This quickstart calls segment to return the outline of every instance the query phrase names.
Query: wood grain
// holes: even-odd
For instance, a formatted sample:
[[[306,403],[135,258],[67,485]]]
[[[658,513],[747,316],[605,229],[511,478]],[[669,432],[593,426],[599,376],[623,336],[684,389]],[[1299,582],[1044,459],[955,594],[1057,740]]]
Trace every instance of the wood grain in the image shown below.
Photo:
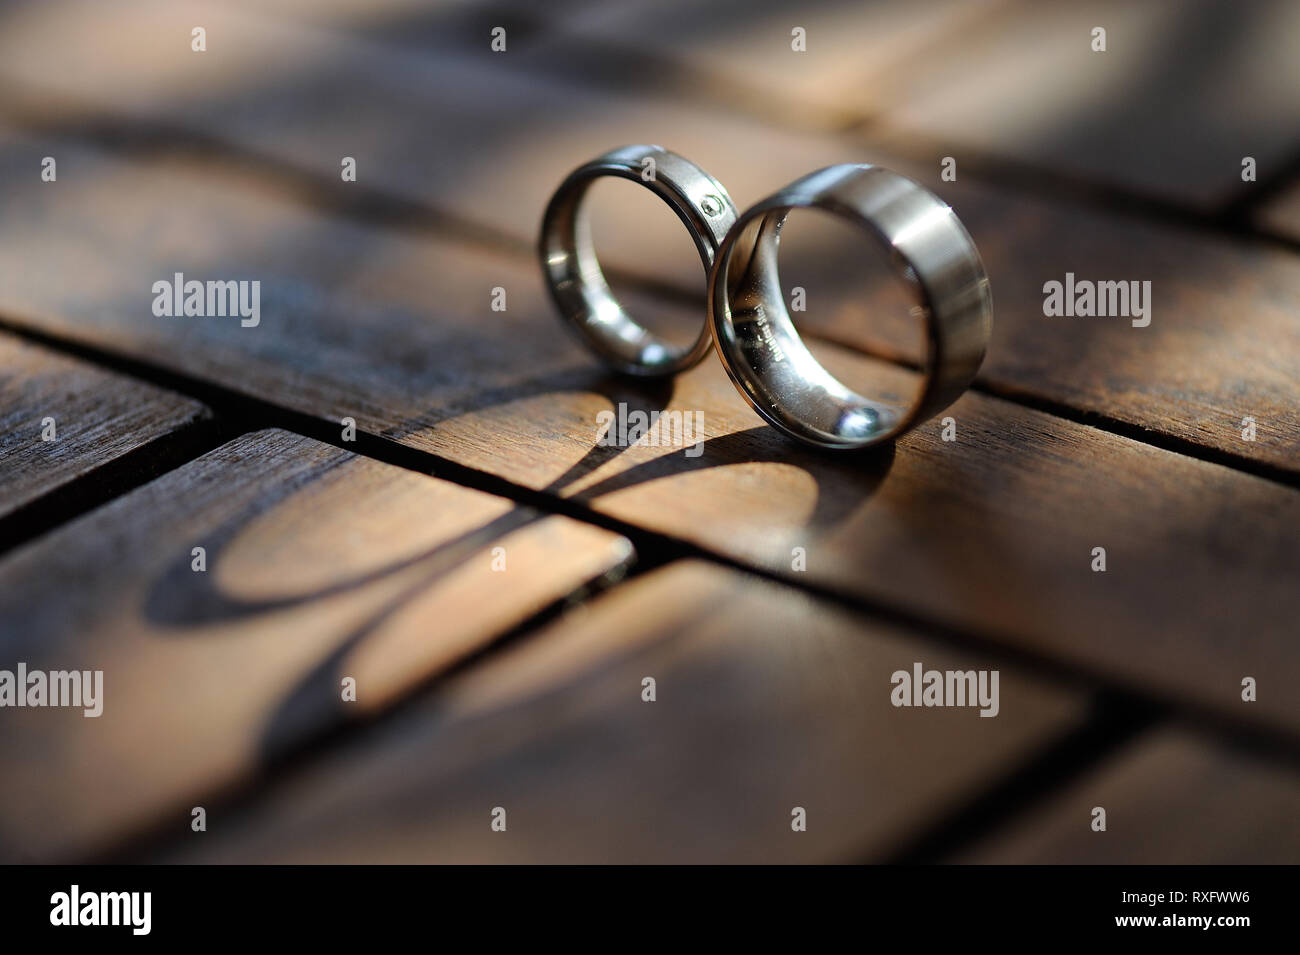
[[[1293,39],[1300,27],[1300,10],[1285,0],[1251,0],[1235,4],[1163,2],[1131,4],[1118,0],[1091,0],[1085,3],[1045,4],[1019,0],[946,37],[943,44],[921,52],[919,63],[867,79],[863,89],[883,108],[879,119],[890,127],[950,144],[943,154],[961,157],[965,150],[1011,159],[1211,212],[1251,189],[1241,178],[1243,156],[1255,157],[1263,177],[1293,155],[1300,125],[1300,65],[1293,53]],[[1092,51],[1095,27],[1106,29],[1106,53]]]
[[[801,137],[704,104],[661,97],[639,98],[600,89],[588,81],[547,80],[524,52],[483,57],[480,41],[458,54],[431,42],[423,49],[377,42],[298,19],[263,16],[253,6],[174,0],[132,0],[111,12],[87,0],[57,0],[10,17],[0,38],[0,74],[10,82],[9,106],[52,128],[76,129],[110,118],[166,125],[307,171],[333,190],[374,191],[532,245],[545,202],[564,174],[586,160],[625,143],[660,142],[699,163],[724,182],[740,202],[752,202],[776,186],[812,168],[845,159],[846,140],[824,136]],[[189,29],[202,20],[214,40],[205,54],[190,52]],[[645,233],[617,236],[625,260],[634,262]],[[340,173],[342,156],[357,158],[358,182],[342,184]],[[682,226],[666,210],[654,235],[676,235]],[[107,46],[96,38],[114,28],[133,42]]]
[[[998,659],[952,651],[777,586],[710,565],[687,561],[624,584],[474,670],[374,732],[295,771],[250,805],[224,816],[213,838],[179,838],[163,856],[167,861],[240,862],[808,862],[880,857],[928,821],[1074,726],[1082,715],[1081,695],[1001,666],[999,716],[985,719],[969,708],[896,708],[890,704],[891,672],[922,662],[926,668],[980,669],[1000,666]],[[492,809],[506,809],[506,832],[490,830]],[[792,809],[806,809],[807,831],[792,832]],[[646,676],[655,679],[655,702],[641,699]]]
[[[529,0],[342,0],[219,0],[222,4],[262,16],[295,19],[346,31],[351,36],[417,50],[425,54],[447,52],[463,55],[500,56],[491,48],[494,27],[506,30],[507,52],[516,52],[527,47],[565,21],[592,5],[594,0],[554,0],[541,7]]]
[[[967,30],[897,5],[802,8],[811,53],[744,70],[770,44],[788,50],[787,14],[749,3],[742,30],[710,31],[734,9],[569,4],[551,27],[523,6],[416,8],[406,0],[354,5],[69,2],[60,0],[0,14],[4,110],[45,132],[0,127],[0,315],[5,321],[103,348],[333,423],[352,415],[364,431],[558,497],[876,611],[869,619],[784,587],[692,561],[628,584],[428,694],[417,709],[328,750],[228,816],[226,800],[337,730],[381,713],[585,582],[618,576],[629,545],[609,533],[273,431],[247,436],[0,561],[0,666],[104,667],[110,706],[98,721],[65,711],[11,710],[0,743],[0,859],[81,859],[150,832],[176,838],[174,860],[804,861],[884,857],[1078,723],[1081,696],[1008,667],[1004,716],[897,711],[863,688],[916,659],[964,667],[1031,657],[1087,686],[1103,683],[1224,724],[1300,739],[1295,648],[1300,495],[1300,260],[1285,247],[1149,221],[1116,207],[1125,190],[1209,211],[1244,197],[1238,154],[1253,153],[1267,179],[1293,151],[1295,65],[1276,53],[1295,11],[1261,2],[1223,11],[1109,4],[970,10]],[[986,256],[999,315],[980,387],[951,409],[958,440],[942,441],[937,421],[880,454],[823,457],[789,446],[752,416],[713,362],[660,387],[610,379],[559,332],[528,251],[541,207],[559,177],[579,161],[624,141],[663,141],[720,175],[742,207],[796,175],[835,161],[879,161],[916,178],[953,203]],[[961,858],[981,861],[1295,861],[1294,771],[1189,733],[1156,732]],[[827,363],[874,394],[914,389],[917,324],[863,247],[796,217],[785,229],[784,279],[809,293],[803,323]],[[5,467],[43,491],[147,441],[168,395],[43,353],[2,361],[21,398],[84,411],[66,474],[32,465],[30,446],[6,444]],[[592,198],[598,244],[621,295],[688,334],[699,321],[700,267],[678,223],[634,184],[603,184]],[[181,270],[190,278],[261,280],[263,323],[152,316],[150,285]],[[1152,324],[1043,316],[1043,282],[1064,277],[1152,281]],[[703,415],[702,456],[643,442],[629,449],[597,445],[597,413],[619,408]],[[1002,161],[1041,174],[1035,194],[977,179]],[[1093,799],[1115,805],[1109,842],[1077,825]],[[482,26],[508,12],[512,52],[490,54]],[[1290,196],[1260,212],[1260,227],[1290,236]],[[188,832],[190,805],[214,806],[212,841]],[[106,132],[129,152],[116,158],[78,144]],[[1086,50],[1097,16],[1112,34],[1105,58]],[[639,700],[646,667],[662,675],[660,703]],[[811,803],[809,833],[789,832],[789,806]],[[850,115],[881,109],[884,121],[836,135]],[[209,575],[189,571],[194,540],[209,547]],[[508,804],[511,831],[491,833],[487,811]],[[360,183],[338,181],[341,156],[359,157]],[[1270,481],[1172,452],[1181,449],[1270,476]],[[343,674],[361,682],[356,705],[337,701]],[[1261,679],[1260,702],[1240,702],[1241,677]],[[1109,212],[1080,204],[1096,183],[1109,195]],[[210,30],[207,54],[187,47],[194,24]],[[942,155],[958,159],[958,182],[937,178]],[[37,178],[46,155],[59,158],[58,183]],[[1072,184],[1068,196],[1043,198],[1052,177]],[[931,61],[933,70],[897,69],[888,58]],[[495,288],[510,294],[505,313],[488,307]],[[1111,434],[1027,407],[1103,424]]]
[[[559,328],[534,263],[428,237],[335,220],[278,198],[251,179],[239,189],[165,161],[124,164],[87,156],[84,174],[61,184],[58,202],[23,191],[0,226],[0,242],[24,252],[0,261],[0,308],[55,333],[101,344],[325,420],[353,416],[363,430],[551,494],[575,497],[600,511],[793,579],[792,548],[807,549],[805,581],[1010,644],[1232,719],[1300,730],[1300,698],[1275,695],[1244,711],[1235,701],[1241,675],[1268,671],[1300,681],[1300,661],[1293,652],[1300,496],[1296,490],[976,393],[951,408],[958,440],[944,443],[938,419],[884,453],[857,457],[810,453],[783,440],[749,411],[713,360],[662,386],[608,378]],[[177,271],[206,278],[260,277],[263,318],[255,329],[222,319],[156,318],[148,312],[150,283]],[[679,447],[600,447],[597,414],[625,410],[699,412],[707,439],[702,456],[689,459]],[[908,395],[917,382],[906,370],[827,346],[825,360],[870,393]],[[491,311],[492,288],[508,289],[507,311]],[[1107,548],[1108,571],[1091,571],[1095,547]],[[121,222],[132,222],[136,241],[121,241]],[[56,279],[65,273],[80,276],[75,290]]]
[[[1300,862],[1300,815],[1296,810],[1300,779],[1294,765],[1278,764],[1180,728],[1148,732],[1081,781],[950,859],[956,862],[1053,864],[1294,865]],[[1106,832],[1094,832],[1090,826],[1095,806],[1106,809]]]
[[[995,336],[982,380],[996,391],[1086,413],[1300,477],[1300,340],[1292,310],[1300,295],[1300,258],[1275,248],[1026,196],[1020,189],[982,185],[968,173],[962,150],[936,144],[930,160],[903,160],[874,134],[796,133],[660,89],[608,90],[550,74],[545,49],[497,56],[390,46],[289,18],[260,18],[252,7],[170,4],[114,8],[113,18],[129,17],[142,51],[97,42],[105,8],[54,3],[32,10],[0,32],[0,72],[13,80],[15,103],[30,91],[28,115],[51,128],[101,122],[106,115],[168,124],[310,174],[323,202],[376,194],[426,212],[444,226],[528,252],[550,191],[577,164],[624,142],[659,142],[697,161],[723,181],[742,208],[810,170],[838,162],[878,162],[915,177],[951,203],[972,231],[991,275],[996,313]],[[791,234],[787,243],[788,287],[803,285],[808,295],[807,329],[889,357],[914,357],[920,333],[887,284],[865,282],[874,254],[849,241],[804,244]],[[670,212],[634,183],[602,183],[589,204],[603,262],[702,297],[704,276],[683,228]],[[1089,281],[1151,281],[1151,325],[1134,329],[1126,318],[1047,318],[1043,285],[1068,273]],[[200,55],[175,40],[198,16],[223,43]],[[958,182],[939,180],[940,159],[956,152]],[[343,156],[358,159],[358,183],[340,182]],[[1256,420],[1256,441],[1240,438],[1246,417]],[[1166,8],[1124,15],[1157,19]],[[1227,174],[1240,182],[1236,158]],[[1216,150],[1238,141],[1220,136]]]
[[[0,502],[0,518],[8,517],[37,499],[209,414],[198,402],[64,356],[11,335],[0,333],[0,478],[5,490]],[[46,419],[53,419],[53,440],[43,440]]]
[[[1258,0],[1232,5],[1168,1],[1135,5],[1109,0],[1063,5],[1026,2],[961,4],[725,2],[702,4],[645,1],[595,7],[570,17],[526,54],[530,63],[549,73],[600,78],[605,84],[732,109],[791,127],[840,128],[868,117],[873,136],[934,141],[937,156],[994,158],[1211,212],[1251,189],[1241,181],[1241,159],[1250,154],[1266,177],[1294,154],[1299,113],[1293,92],[1300,78],[1289,44],[1300,22],[1286,0]],[[798,24],[806,29],[806,52],[791,51],[791,29]],[[1092,29],[1107,29],[1107,52],[1092,51]]]
[[[979,186],[959,176],[956,183],[941,182],[939,154],[931,165],[893,164],[951,203],[974,238],[990,276],[995,312],[992,339],[979,381],[997,392],[1069,408],[1300,476],[1300,324],[1295,321],[1295,303],[1300,300],[1300,256],[1263,242],[1229,241],[1204,233]],[[806,289],[807,312],[796,316],[809,332],[881,355],[918,363],[923,351],[920,328],[902,287],[876,249],[846,226],[834,227],[820,216],[792,214],[783,233],[783,285]],[[1046,283],[1066,283],[1068,274],[1080,282],[1120,281],[1142,293],[1147,313],[1102,317],[1046,316]],[[1255,419],[1255,440],[1243,440],[1244,418]]]
[[[522,49],[525,61],[583,79],[690,92],[692,98],[805,127],[838,128],[860,115],[870,86],[861,82],[866,74],[885,74],[936,38],[985,16],[997,0],[963,4],[950,0],[921,7],[898,0],[867,4],[830,0],[792,5],[781,0],[722,0],[706,5],[680,0],[621,0],[615,3],[574,0],[547,5],[543,19],[523,0],[485,4],[440,3],[433,7],[410,0],[331,0],[325,3],[296,0],[270,0],[245,6],[347,30],[352,36],[376,39],[429,53],[448,52],[464,55],[487,51],[491,25],[502,24],[508,31],[511,52]],[[799,25],[809,39],[806,54],[792,49],[792,29]]]
[[[597,77],[610,86],[629,86],[642,92],[665,93],[723,109],[738,109],[765,120],[799,128],[839,130],[886,105],[873,94],[879,79],[911,65],[936,42],[985,18],[998,0],[961,3],[950,0],[919,5],[896,0],[866,4],[834,0],[794,4],[780,0],[725,0],[705,5],[682,0],[637,0],[614,4],[592,4],[563,19],[524,54],[531,66],[573,77]],[[802,29],[803,50],[793,48],[795,28]]]
[[[1300,181],[1288,188],[1277,198],[1263,207],[1258,214],[1257,220],[1261,226],[1296,242],[1300,242]]]
[[[189,833],[191,807],[249,782],[280,758],[338,728],[374,715],[511,628],[592,581],[616,575],[631,557],[628,542],[600,529],[518,508],[509,501],[382,464],[282,431],[248,434],[68,525],[0,561],[0,669],[103,670],[103,715],[87,718],[80,709],[4,708],[0,766],[9,783],[0,795],[0,857],[7,861],[79,860],[149,826]],[[356,703],[342,701],[342,678],[356,679]],[[206,547],[206,572],[193,571],[193,547]]]

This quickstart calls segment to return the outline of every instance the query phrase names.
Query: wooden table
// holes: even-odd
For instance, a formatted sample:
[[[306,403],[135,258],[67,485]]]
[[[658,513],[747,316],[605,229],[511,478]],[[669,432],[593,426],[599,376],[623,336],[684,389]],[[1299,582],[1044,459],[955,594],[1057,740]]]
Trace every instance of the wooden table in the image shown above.
[[[959,3],[587,2],[550,5],[280,0],[54,0],[0,10],[0,474],[0,669],[103,671],[103,709],[0,708],[0,861],[1300,862],[1300,264],[1300,10],[1295,4]],[[656,385],[607,375],[555,321],[532,247],[543,204],[568,168],[629,141],[663,143],[717,174],[742,208],[811,168],[872,161],[912,176],[953,204],[981,248],[994,289],[995,337],[977,383],[950,411],[956,439],[934,420],[879,453],[822,455],[788,443],[749,411],[714,360]],[[807,290],[801,326],[829,367],[887,393],[916,386],[916,321],[849,237],[795,217],[782,247],[786,284]],[[592,198],[601,257],[619,290],[666,324],[700,321],[703,278],[680,224],[633,185],[602,183]],[[1043,284],[1066,277],[1151,282],[1151,323],[1045,316]],[[260,319],[154,315],[152,284],[174,277],[260,281]],[[999,709],[893,706],[891,675],[915,667],[999,672]],[[703,450],[597,444],[597,414],[617,408],[701,414]]]

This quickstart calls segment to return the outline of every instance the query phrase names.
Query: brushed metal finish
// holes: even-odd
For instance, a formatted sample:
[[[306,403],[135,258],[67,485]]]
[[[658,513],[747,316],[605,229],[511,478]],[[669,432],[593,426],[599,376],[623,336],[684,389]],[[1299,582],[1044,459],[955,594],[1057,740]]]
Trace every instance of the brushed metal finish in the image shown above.
[[[719,354],[734,384],[753,408],[769,423],[796,439],[820,447],[854,450],[895,438],[942,411],[966,390],[981,364],[991,334],[992,304],[988,279],[974,242],[949,206],[916,182],[876,165],[835,165],[802,177],[744,212],[723,240],[709,283],[710,325]],[[910,405],[875,400],[856,393],[828,373],[803,344],[785,306],[777,262],[781,228],[790,211],[797,208],[821,209],[854,223],[881,247],[916,300],[925,321],[927,347],[922,388]]]
[[[613,150],[575,169],[557,189],[544,213],[538,248],[549,291],[566,324],[578,334],[579,339],[612,367],[625,373],[642,376],[668,376],[696,365],[708,352],[713,340],[706,320],[702,322],[700,334],[690,346],[675,346],[646,329],[627,313],[612,294],[597,260],[583,203],[591,182],[603,176],[616,176],[642,184],[665,201],[687,227],[699,253],[706,275],[711,272],[719,245],[736,219],[737,209],[723,186],[699,167],[675,153],[653,145],[632,145]],[[643,179],[644,159],[654,159],[654,178]]]

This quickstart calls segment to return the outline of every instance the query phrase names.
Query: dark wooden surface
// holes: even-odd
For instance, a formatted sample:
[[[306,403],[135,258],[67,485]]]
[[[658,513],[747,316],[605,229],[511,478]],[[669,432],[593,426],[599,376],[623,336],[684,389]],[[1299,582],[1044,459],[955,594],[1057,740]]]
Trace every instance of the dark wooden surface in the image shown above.
[[[0,519],[7,518],[104,466],[135,452],[206,415],[206,410],[197,402],[128,377],[109,372],[7,334],[0,334],[0,479],[6,491],[0,502]]]
[[[1300,185],[1295,185],[1283,192],[1278,198],[1264,206],[1256,216],[1262,228],[1270,228],[1294,242],[1300,242]]]
[[[986,666],[989,659],[920,641],[911,631],[882,625],[730,570],[687,561],[621,586],[465,676],[391,725],[300,773],[287,774],[266,798],[233,815],[223,840],[185,846],[181,859],[219,862],[254,856],[278,861],[797,862],[885,855],[906,845],[933,817],[1075,727],[1085,713],[1080,693],[1007,669],[1001,675],[1002,717],[987,720],[970,710],[909,711],[893,708],[879,688],[881,674],[911,667],[918,654],[928,667],[966,669]],[[493,806],[507,807],[507,831],[497,834],[482,824]],[[805,835],[790,831],[792,808],[804,807],[811,823]],[[642,701],[642,680],[656,679],[657,701]]]
[[[501,4],[146,2],[57,2],[0,9],[0,329],[8,541],[0,541],[0,665],[104,667],[110,694],[105,716],[5,710],[0,765],[17,781],[0,801],[0,856],[9,859],[652,861],[1300,861],[1294,814],[1300,735],[1300,278],[1294,9],[1285,4],[1212,5],[816,4],[793,13],[775,4]],[[713,171],[742,207],[816,166],[863,160],[898,168],[951,201],[981,248],[995,292],[995,337],[976,387],[951,408],[958,440],[942,441],[937,420],[877,454],[828,456],[793,447],[753,415],[713,360],[661,386],[608,376],[559,329],[531,248],[542,205],[566,170],[614,145],[658,141]],[[856,236],[796,215],[784,235],[783,277],[808,291],[803,327],[828,366],[866,387],[901,396],[915,386],[919,339],[903,300]],[[637,306],[685,329],[702,320],[702,273],[678,222],[632,185],[593,197],[602,261]],[[911,665],[1001,669],[1002,714],[891,708],[888,676]],[[1152,323],[1044,317],[1042,285],[1065,275],[1152,281]],[[154,317],[150,286],[174,274],[262,281],[261,321]],[[704,452],[596,446],[596,413],[616,406],[704,413]],[[48,413],[60,421],[57,454],[32,429]],[[206,575],[189,571],[190,548],[213,539]],[[1110,832],[1088,830],[1088,809],[1111,806]],[[1108,24],[1109,52],[1088,50],[1093,22]],[[341,675],[359,678],[358,703],[339,703]],[[189,832],[191,806],[209,807],[209,832]],[[489,29],[508,27],[508,53],[489,52]],[[792,26],[808,29],[809,53],[789,53]],[[340,157],[357,157],[359,182],[340,182]],[[1241,181],[1240,156],[1257,157],[1259,181]],[[809,809],[808,833],[789,830],[794,805]],[[208,29],[208,53],[188,49],[194,25]],[[489,830],[492,807],[508,809],[508,833]],[[957,182],[939,178],[941,157],[957,157]],[[58,181],[39,181],[44,156],[58,159]],[[659,680],[658,702],[640,700],[645,675]],[[1259,680],[1258,701],[1241,701],[1242,678]]]
[[[1294,864],[1300,847],[1300,818],[1295,809],[1300,776],[1294,764],[1277,764],[1176,727],[1153,730],[1122,749],[1086,779],[1049,798],[1007,830],[986,838],[949,860],[958,862],[1060,864],[1146,864],[1153,857],[1169,864],[1197,865]],[[1099,805],[1107,810],[1107,832],[1095,834],[1086,823]]]
[[[148,829],[170,813],[180,821],[208,794],[248,784],[278,758],[352,720],[368,719],[561,598],[617,573],[632,555],[629,542],[605,530],[520,508],[507,500],[352,455],[325,444],[276,430],[247,434],[47,536],[0,565],[0,619],[9,652],[36,670],[102,668],[107,683],[103,715],[87,720],[80,711],[11,710],[0,756],[6,778],[22,783],[4,787],[0,847],[6,856],[39,861],[75,859]],[[355,704],[342,702],[344,677],[356,680]],[[194,571],[192,548],[206,549],[206,571]],[[84,585],[65,595],[65,580],[79,577]],[[494,548],[503,548],[502,569],[493,568]]]

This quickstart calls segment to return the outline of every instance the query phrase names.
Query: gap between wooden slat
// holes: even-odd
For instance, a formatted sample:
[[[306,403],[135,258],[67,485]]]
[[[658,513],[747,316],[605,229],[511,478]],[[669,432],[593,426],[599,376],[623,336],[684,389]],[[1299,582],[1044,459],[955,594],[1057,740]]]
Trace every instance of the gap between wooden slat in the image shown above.
[[[633,578],[658,567],[643,562],[638,555],[629,566],[621,567],[566,594],[562,594],[545,607],[501,633],[489,642],[468,652],[426,681],[414,686],[399,699],[372,714],[365,714],[310,736],[259,764],[256,774],[225,789],[204,794],[205,808],[217,814],[255,801],[269,782],[345,739],[375,731],[413,706],[421,697],[561,616],[565,612],[626,579]],[[155,826],[122,834],[114,844],[97,851],[84,862],[91,865],[132,863],[176,842],[175,822],[163,817]]]
[[[1156,708],[1130,698],[1103,693],[1094,697],[1087,722],[1031,754],[1015,769],[982,792],[974,795],[961,807],[945,815],[930,828],[896,850],[884,863],[907,865],[935,864],[975,840],[988,837],[990,833],[1085,775],[1128,742],[1162,721],[1162,713]]]
[[[1211,213],[1171,199],[1162,199],[1123,186],[986,151],[896,127],[886,119],[883,111],[846,107],[831,108],[794,100],[772,101],[772,94],[737,80],[736,74],[705,72],[690,61],[603,38],[596,52],[556,66],[529,61],[525,66],[541,75],[564,78],[595,73],[603,88],[655,95],[662,87],[637,81],[638,76],[689,75],[697,80],[671,88],[673,97],[681,102],[680,89],[690,89],[693,96],[703,89],[710,104],[742,112],[757,121],[796,133],[804,130],[860,137],[886,144],[899,157],[929,162],[960,150],[964,167],[976,180],[1107,211],[1235,237],[1253,237],[1300,253],[1300,241],[1250,221],[1252,215],[1300,177],[1300,139],[1295,144],[1290,158],[1248,189],[1240,189]],[[877,68],[860,79],[863,84],[912,67],[918,59],[939,59],[969,42],[969,24],[965,23],[935,32],[921,48],[908,50],[903,60]],[[1019,4],[1007,0],[982,11],[981,20],[994,22]],[[802,122],[805,117],[825,117],[832,113],[839,119]],[[566,37],[562,26],[556,36]]]
[[[284,163],[252,153],[240,153],[233,156],[242,169],[258,168],[264,175],[247,177],[246,188],[266,188],[282,196],[286,194],[309,208],[373,224],[426,231],[441,236],[454,235],[483,249],[516,258],[535,256],[530,244],[486,227],[467,226],[424,205],[362,187],[347,192],[355,198],[344,198],[338,189],[328,189],[313,176]],[[972,390],[1112,434],[1195,459],[1224,466],[1292,488],[1300,488],[1300,473],[1278,465],[1200,444],[1192,440],[1149,429],[1104,414],[1083,409],[1018,388],[998,385],[979,377],[972,386]],[[608,277],[630,289],[677,303],[698,305],[699,293],[674,284],[616,267],[607,268]],[[93,143],[130,154],[144,148],[145,152],[171,151],[164,130],[151,130],[146,138],[124,148],[110,129],[94,127],[88,133]],[[894,353],[865,347],[862,343],[841,339],[824,332],[807,334],[811,340],[823,340],[915,371],[919,366]],[[195,137],[187,135],[184,155],[218,167],[226,166],[223,157],[231,155],[229,148],[216,142],[191,154]],[[58,338],[40,338],[37,333],[0,318],[0,326],[67,351],[70,343]],[[194,389],[195,381],[177,375],[173,390]],[[148,372],[131,372],[150,381],[166,370],[152,365]],[[104,362],[106,353],[94,350],[85,353],[92,360]],[[1300,241],[1279,240],[1300,252]],[[222,155],[215,159],[207,150],[220,150]],[[470,227],[474,234],[457,230]]]
[[[1220,733],[1238,735],[1277,757],[1300,760],[1300,743],[1285,730],[1238,723],[1211,708],[1151,693],[1147,687],[1133,688],[1100,671],[998,641],[992,632],[949,624],[903,606],[846,593],[828,586],[802,581],[794,582],[692,542],[641,527],[593,509],[574,499],[560,497],[514,483],[504,478],[358,429],[356,441],[343,443],[335,422],[279,406],[221,385],[199,380],[147,361],[120,355],[107,349],[64,340],[0,317],[0,329],[162,386],[205,402],[217,415],[237,424],[242,432],[272,427],[303,435],[357,455],[503,497],[546,513],[560,515],[610,530],[631,540],[639,557],[634,576],[677,559],[695,557],[804,591],[836,604],[912,630],[958,648],[981,650],[1067,685],[1076,685],[1147,703],[1180,715],[1184,721]]]
[[[638,551],[655,555],[633,571],[634,576],[681,556],[699,556],[761,576],[768,575],[671,538],[654,534],[426,453],[402,448],[373,435],[360,435],[355,447],[341,445],[325,422],[143,363],[12,326],[0,318],[0,326],[65,352],[72,351],[103,365],[136,365],[129,372],[218,405],[246,404],[239,413],[259,419],[236,426],[224,413],[218,420],[196,423],[155,441],[32,503],[0,524],[0,546],[15,546],[41,532],[44,514],[63,523],[220,445],[238,432],[266,426],[268,418],[285,418],[276,425],[390,464],[430,474],[438,467],[439,477],[520,500],[526,494],[532,506],[605,526],[638,540]],[[963,844],[974,829],[984,832],[1081,775],[1126,740],[1157,722],[1160,707],[1137,697],[1107,689],[1088,723],[1033,755],[1020,769],[945,817],[889,860],[907,863],[931,862]],[[1209,216],[1174,203],[996,157],[975,157],[965,166],[979,179],[1062,200],[1240,238],[1258,239],[1300,252],[1300,242],[1254,228],[1246,222],[1251,212],[1300,174],[1300,152],[1278,174]],[[199,153],[216,149],[265,175],[271,171],[275,186],[331,213],[390,225],[429,229],[516,256],[532,256],[530,244],[418,203],[359,188],[347,200],[295,166],[223,142],[198,145],[195,135],[184,134]],[[1300,487],[1300,475],[1026,393],[980,383],[973,390],[1149,445],[1238,470],[1291,487]],[[434,682],[449,678],[556,617],[572,598],[560,600],[465,659]],[[119,151],[175,147],[176,130],[158,130],[156,143],[147,136],[128,142],[107,128],[89,132]],[[621,274],[623,280],[653,294],[694,302],[698,294],[644,277]],[[306,745],[290,759],[306,759],[335,740],[332,734]],[[847,132],[879,131],[871,119],[857,118],[846,125]],[[860,603],[828,592],[819,595],[861,609]],[[876,355],[908,368],[915,365],[889,355]],[[259,787],[251,784],[241,798],[254,798]],[[957,645],[968,646],[966,637],[955,631]],[[998,644],[997,653],[1017,655]],[[128,140],[140,131],[127,130]]]
[[[68,136],[126,155],[173,153],[230,172],[230,162],[245,174],[245,188],[265,188],[314,210],[385,227],[411,229],[457,239],[482,249],[516,258],[531,258],[536,254],[530,243],[424,204],[359,185],[345,196],[313,174],[261,153],[159,124],[94,120],[70,130],[42,120],[25,109],[0,104],[0,116],[43,135]],[[1004,188],[1008,186],[1110,212],[1169,223],[1243,241],[1258,241],[1300,253],[1300,240],[1262,232],[1246,221],[1257,202],[1236,206],[1212,216],[1169,202],[1132,195],[1120,189],[978,155],[969,159],[976,177]],[[1226,467],[1291,488],[1300,488],[1300,472],[1170,435],[1018,389],[976,380],[971,389],[1021,406],[1188,457]],[[674,302],[696,304],[699,292],[613,266],[606,273],[627,287]],[[807,335],[916,371],[918,366],[897,355],[865,348],[862,344],[816,333]],[[0,319],[0,326],[30,337],[35,334]],[[1300,170],[1299,152],[1283,171]],[[928,155],[940,146],[921,145],[916,152]],[[67,348],[61,339],[44,339],[51,347]],[[890,146],[907,159],[907,147]],[[104,361],[102,354],[91,353],[92,360]],[[1278,178],[1277,189],[1291,181]]]
[[[1300,489],[1300,472],[1219,449],[1198,444],[1188,439],[1146,428],[1100,412],[1086,410],[1018,388],[977,378],[969,387],[971,391],[990,396],[1036,411],[1180,455],[1222,466],[1291,488]],[[806,339],[834,344],[918,372],[923,370],[920,364],[891,352],[872,348],[823,331],[803,333]]]
[[[0,519],[0,556],[24,544],[188,463],[227,442],[240,432],[223,419],[213,417],[193,421],[111,460],[33,500]]]

